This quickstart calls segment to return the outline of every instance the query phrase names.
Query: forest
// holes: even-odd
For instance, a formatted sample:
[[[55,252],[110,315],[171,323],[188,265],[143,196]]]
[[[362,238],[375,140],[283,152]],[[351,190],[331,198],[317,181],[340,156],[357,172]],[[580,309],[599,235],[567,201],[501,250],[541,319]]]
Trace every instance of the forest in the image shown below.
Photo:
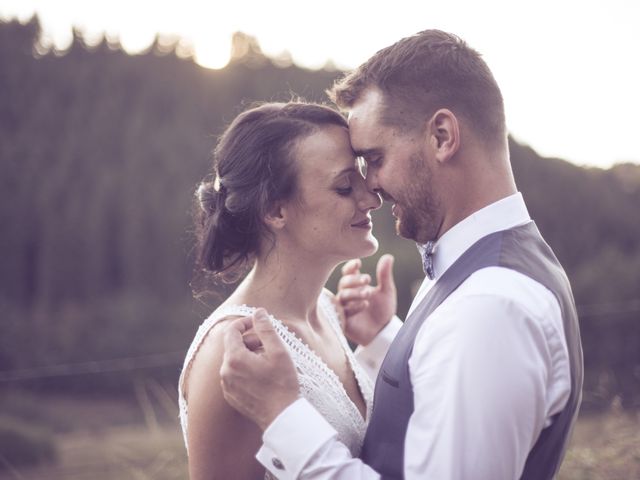
[[[130,392],[134,379],[148,376],[175,384],[186,349],[199,323],[218,303],[231,286],[211,284],[214,294],[193,296],[203,286],[194,280],[192,220],[193,196],[198,182],[210,172],[212,151],[218,136],[235,115],[255,101],[287,100],[297,95],[312,101],[329,102],[324,92],[341,73],[330,66],[316,72],[294,66],[288,58],[266,58],[255,39],[240,32],[234,35],[231,63],[221,71],[201,68],[170,39],[160,37],[144,52],[131,56],[112,40],[90,45],[77,32],[68,51],[44,51],[39,43],[40,28],[36,17],[24,25],[15,21],[0,22],[0,309],[0,395],[15,390],[54,394],[118,396]],[[608,169],[584,168],[556,158],[541,158],[532,147],[510,138],[510,152],[516,180],[536,223],[566,269],[572,284],[580,317],[586,372],[583,411],[601,411],[616,402],[630,412],[640,408],[640,164],[620,164]],[[374,231],[381,243],[380,253],[364,262],[369,272],[380,254],[388,251],[396,256],[395,274],[399,292],[399,315],[406,313],[412,288],[422,275],[418,253],[411,243],[397,237],[387,208],[375,212]]]

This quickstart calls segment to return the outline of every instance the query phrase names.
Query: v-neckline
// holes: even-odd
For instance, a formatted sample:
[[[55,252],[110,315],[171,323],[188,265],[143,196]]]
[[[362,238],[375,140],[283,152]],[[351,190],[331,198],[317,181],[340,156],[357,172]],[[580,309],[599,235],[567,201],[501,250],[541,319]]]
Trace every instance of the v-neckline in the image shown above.
[[[306,350],[315,363],[317,363],[339,387],[341,392],[348,401],[352,408],[357,414],[361,422],[366,422],[370,414],[370,408],[365,394],[363,390],[363,386],[349,353],[344,349],[349,348],[347,343],[340,338],[336,330],[340,325],[335,326],[335,319],[328,318],[328,313],[323,305],[320,305],[328,321],[331,325],[331,328],[342,349],[355,380],[356,385],[364,403],[365,412],[364,416],[354,401],[347,392],[345,386],[336,372],[327,364],[323,358],[282,321],[268,312],[268,316],[273,324],[279,325],[286,334],[300,347]],[[220,312],[225,314],[219,316],[221,318],[225,316],[227,310],[231,310],[239,308],[246,309],[253,313],[259,308],[243,304],[231,304],[222,308]]]

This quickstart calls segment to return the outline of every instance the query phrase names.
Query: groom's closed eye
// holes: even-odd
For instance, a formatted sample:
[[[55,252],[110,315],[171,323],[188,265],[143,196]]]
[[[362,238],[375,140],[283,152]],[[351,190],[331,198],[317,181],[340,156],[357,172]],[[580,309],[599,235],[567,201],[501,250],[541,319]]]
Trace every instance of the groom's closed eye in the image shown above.
[[[383,156],[382,151],[378,148],[372,148],[364,150],[359,151],[355,152],[358,157],[363,159],[366,164],[367,168],[373,168],[379,166],[382,160]]]

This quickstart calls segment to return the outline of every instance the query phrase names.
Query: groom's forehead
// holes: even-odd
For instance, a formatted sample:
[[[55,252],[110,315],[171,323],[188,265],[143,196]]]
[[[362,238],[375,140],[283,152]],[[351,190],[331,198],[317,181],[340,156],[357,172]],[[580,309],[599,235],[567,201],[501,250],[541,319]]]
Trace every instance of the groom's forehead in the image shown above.
[[[372,148],[379,138],[377,138],[377,130],[375,127],[375,120],[365,113],[365,114],[352,110],[349,114],[348,120],[349,124],[349,135],[352,148],[358,154],[362,151]]]

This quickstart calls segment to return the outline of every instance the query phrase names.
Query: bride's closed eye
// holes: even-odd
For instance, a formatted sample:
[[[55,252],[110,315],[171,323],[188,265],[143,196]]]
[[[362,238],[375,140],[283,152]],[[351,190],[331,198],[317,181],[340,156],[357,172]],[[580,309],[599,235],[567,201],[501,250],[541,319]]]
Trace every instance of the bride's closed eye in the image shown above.
[[[343,196],[349,196],[353,191],[353,187],[350,185],[343,187],[339,187],[334,190],[340,195]]]

